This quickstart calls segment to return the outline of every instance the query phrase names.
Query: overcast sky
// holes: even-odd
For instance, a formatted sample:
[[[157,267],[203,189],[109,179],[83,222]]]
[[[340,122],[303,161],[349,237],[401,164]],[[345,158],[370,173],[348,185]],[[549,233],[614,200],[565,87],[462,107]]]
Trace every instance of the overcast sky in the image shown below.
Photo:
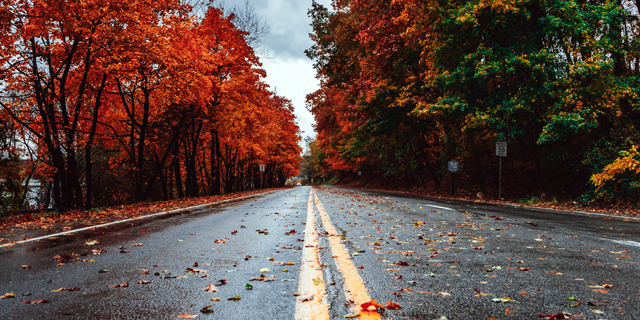
[[[311,21],[307,14],[312,2],[311,0],[251,0],[250,4],[254,7],[256,14],[262,17],[270,28],[270,33],[263,41],[261,49],[266,52],[260,55],[263,66],[267,74],[266,83],[281,96],[285,97],[293,102],[302,137],[315,135],[312,125],[314,121],[312,114],[305,109],[305,95],[318,89],[319,82],[315,77],[316,73],[312,66],[312,61],[305,56],[304,51],[313,44],[308,35],[312,30],[310,25]],[[223,0],[227,8],[244,6],[244,0]],[[317,0],[315,1],[330,8],[331,0]]]

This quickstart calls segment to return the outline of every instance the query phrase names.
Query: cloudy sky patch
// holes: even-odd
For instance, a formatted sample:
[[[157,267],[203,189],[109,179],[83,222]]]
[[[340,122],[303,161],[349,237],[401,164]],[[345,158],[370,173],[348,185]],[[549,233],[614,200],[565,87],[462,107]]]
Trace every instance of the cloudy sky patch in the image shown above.
[[[316,73],[312,66],[312,61],[307,58],[303,52],[313,44],[308,35],[312,32],[311,25],[311,19],[306,15],[311,6],[312,0],[251,0],[250,4],[254,9],[256,14],[260,16],[269,26],[270,32],[263,40],[262,44],[258,51],[265,53],[260,55],[263,66],[267,73],[266,81],[273,90],[292,101],[300,128],[302,137],[315,135],[313,127],[314,120],[312,114],[305,109],[305,96],[319,88],[319,82],[315,77]],[[244,0],[224,0],[224,6],[228,8],[236,7],[240,8],[244,6]],[[315,1],[330,8],[331,0],[315,0]]]

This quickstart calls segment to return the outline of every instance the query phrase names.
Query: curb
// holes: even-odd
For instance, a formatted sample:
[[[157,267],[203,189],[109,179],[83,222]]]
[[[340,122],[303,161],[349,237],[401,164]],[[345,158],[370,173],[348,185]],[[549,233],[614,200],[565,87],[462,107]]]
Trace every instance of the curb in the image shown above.
[[[0,246],[0,248],[9,247],[16,245],[45,239],[58,236],[104,227],[121,223],[161,216],[165,215],[178,213],[184,211],[195,210],[209,206],[238,201],[253,198],[270,194],[281,191],[283,190],[276,190],[273,191],[229,199],[187,207],[168,211],[164,211],[148,215],[100,224],[62,232],[34,238],[4,244]]]

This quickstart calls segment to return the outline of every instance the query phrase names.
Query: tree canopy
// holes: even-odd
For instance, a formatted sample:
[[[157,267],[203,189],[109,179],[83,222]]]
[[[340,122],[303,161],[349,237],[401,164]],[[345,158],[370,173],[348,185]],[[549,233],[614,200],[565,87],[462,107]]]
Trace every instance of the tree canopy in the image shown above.
[[[266,165],[265,186],[283,185],[287,177],[298,174],[300,153],[298,128],[290,101],[271,92],[264,81],[265,73],[258,58],[247,43],[248,33],[233,25],[235,16],[210,5],[203,17],[194,14],[193,7],[178,0],[101,0],[75,1],[37,0],[0,1],[0,121],[14,125],[3,125],[3,139],[14,141],[10,148],[1,143],[3,153],[19,154],[36,173],[46,193],[40,204],[65,210],[156,199],[194,196],[244,190],[260,185],[259,164]]]
[[[638,4],[630,1],[572,0],[531,1],[525,0],[422,1],[418,0],[398,1],[349,0],[334,1],[331,9],[314,2],[309,14],[312,19],[314,45],[306,53],[314,61],[322,87],[307,97],[308,106],[316,118],[321,164],[327,170],[338,170],[344,179],[361,170],[374,175],[389,175],[422,187],[440,189],[447,175],[446,162],[455,158],[462,163],[461,173],[467,188],[497,195],[498,163],[495,153],[495,141],[507,141],[509,150],[503,169],[513,182],[508,187],[513,197],[541,192],[588,201],[599,199],[627,199],[637,202],[640,190],[637,147],[640,142],[640,68]]]

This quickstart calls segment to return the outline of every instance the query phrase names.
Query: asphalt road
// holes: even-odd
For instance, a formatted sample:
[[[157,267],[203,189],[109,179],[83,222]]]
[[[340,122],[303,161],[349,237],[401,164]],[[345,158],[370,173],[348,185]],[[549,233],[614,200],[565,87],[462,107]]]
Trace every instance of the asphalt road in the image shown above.
[[[150,219],[17,245],[0,250],[0,294],[14,292],[15,298],[0,298],[0,319],[164,319],[197,314],[197,319],[337,319],[357,314],[363,299],[375,299],[384,306],[391,302],[403,308],[362,312],[357,316],[362,319],[541,319],[538,314],[553,315],[563,312],[572,319],[640,319],[640,222],[600,217],[461,203],[445,203],[329,188],[314,189],[317,196],[310,201],[311,187],[298,187],[249,200],[216,206],[169,217]],[[316,231],[305,236],[309,211]],[[321,274],[309,282],[309,271]],[[44,300],[48,302],[28,304],[22,302]]]

